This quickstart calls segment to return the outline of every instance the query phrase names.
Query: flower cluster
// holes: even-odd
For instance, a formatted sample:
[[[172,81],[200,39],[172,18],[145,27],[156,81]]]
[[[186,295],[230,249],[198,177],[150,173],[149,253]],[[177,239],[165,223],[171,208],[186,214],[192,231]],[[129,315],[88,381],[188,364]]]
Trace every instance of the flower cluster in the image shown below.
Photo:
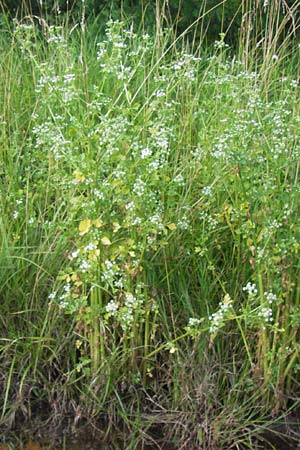
[[[257,295],[258,291],[256,285],[253,283],[249,282],[243,287],[243,291],[247,293],[250,296],[248,297],[253,297]]]
[[[219,302],[219,309],[209,317],[210,322],[210,326],[209,330],[212,335],[216,334],[219,329],[224,325],[224,322],[232,305],[232,300],[229,295],[230,294],[226,294],[222,302]]]

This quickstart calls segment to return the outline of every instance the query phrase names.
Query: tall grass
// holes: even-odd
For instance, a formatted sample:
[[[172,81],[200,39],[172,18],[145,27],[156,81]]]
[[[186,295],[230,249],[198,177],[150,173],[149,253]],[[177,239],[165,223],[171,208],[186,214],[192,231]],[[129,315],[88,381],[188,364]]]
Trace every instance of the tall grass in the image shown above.
[[[262,438],[263,431],[297,406],[299,361],[299,140],[298,47],[290,45],[291,33],[280,40],[283,23],[277,20],[280,2],[267,4],[259,12],[267,24],[268,36],[249,29],[242,34],[237,57],[226,44],[224,34],[210,52],[194,39],[192,50],[184,34],[170,41],[170,31],[164,31],[163,15],[157,15],[159,33],[148,35],[121,21],[108,21],[104,35],[96,35],[96,24],[87,24],[51,26],[43,19],[28,17],[1,32],[0,96],[1,100],[0,217],[1,336],[0,369],[3,428],[35,416],[43,405],[54,426],[70,414],[75,425],[81,420],[105,418],[105,435],[132,433],[126,448],[137,448],[141,441],[164,439],[178,448],[218,449],[223,448],[255,448],[255,438]],[[243,2],[245,20],[256,12],[251,2]],[[283,17],[287,24],[291,10]]]

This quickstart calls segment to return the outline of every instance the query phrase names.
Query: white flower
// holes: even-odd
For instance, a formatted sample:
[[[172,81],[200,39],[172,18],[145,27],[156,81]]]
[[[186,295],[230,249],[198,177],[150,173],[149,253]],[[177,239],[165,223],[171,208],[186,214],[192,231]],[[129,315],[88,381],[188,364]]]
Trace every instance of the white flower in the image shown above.
[[[95,188],[93,192],[93,193],[98,199],[103,200],[104,200],[104,195],[99,189]]]
[[[134,209],[134,202],[130,201],[132,202],[130,202],[125,205],[125,209],[131,211]]]
[[[106,312],[113,314],[112,315],[118,310],[119,306],[117,303],[112,300],[106,305],[105,310],[106,308]]]
[[[80,266],[80,268],[84,274],[88,269],[92,268],[91,267],[91,264],[85,260],[83,260]]]
[[[271,292],[264,292],[264,296],[268,303],[271,304],[277,300],[277,298],[276,294],[275,294],[270,291]]]
[[[96,249],[98,247],[93,243],[89,243],[89,244],[85,246],[84,250],[87,251],[91,251]]]
[[[131,308],[136,304],[137,300],[133,295],[132,293],[126,293],[125,296],[125,305],[130,308]]]
[[[258,291],[255,284],[250,282],[249,281],[246,285],[246,286],[243,287],[243,291],[247,292],[249,296],[257,295]]]
[[[67,83],[71,82],[75,80],[75,74],[69,73],[71,74],[65,74],[63,78],[65,83]]]
[[[185,185],[184,184],[184,178],[182,174],[178,174],[174,179],[174,182],[179,184],[181,186]]]
[[[148,147],[146,147],[142,149],[141,152],[141,159],[146,159],[144,158],[148,157],[152,155],[152,150]]]
[[[71,253],[71,258],[73,259],[77,258],[80,252],[80,250],[78,249],[74,251]]]
[[[66,293],[70,292],[71,287],[70,283],[66,283],[63,287],[63,289]]]
[[[201,324],[201,320],[197,318],[189,318],[188,325],[188,327],[196,327]]]
[[[158,170],[161,166],[162,168],[162,164],[160,160],[157,159],[153,161],[149,164],[149,171],[152,172]]]
[[[156,91],[156,93],[155,91],[153,95],[158,98],[161,97],[165,97],[166,94],[165,93],[163,90],[160,89]]]
[[[140,225],[142,223],[142,219],[141,218],[137,216],[137,217],[134,218],[131,223],[133,226]]]
[[[218,329],[222,327],[224,319],[225,314],[226,314],[231,306],[232,302],[232,300],[229,295],[230,294],[226,294],[222,302],[219,302],[219,310],[218,310],[209,317],[209,319],[211,322],[209,331],[211,332],[209,333],[214,333],[218,331]]]
[[[273,309],[264,307],[259,311],[258,315],[266,322],[272,322],[273,320],[272,314],[272,310]]]
[[[146,184],[140,179],[142,178],[138,178],[136,182],[133,187],[133,192],[139,197],[141,197],[143,194],[144,193]]]
[[[213,192],[213,191],[211,186],[206,186],[202,188],[202,194],[207,196],[211,196]]]
[[[188,229],[190,224],[189,225],[189,221],[186,215],[184,215],[179,221],[178,219],[177,226],[178,228],[182,230],[186,230]]]

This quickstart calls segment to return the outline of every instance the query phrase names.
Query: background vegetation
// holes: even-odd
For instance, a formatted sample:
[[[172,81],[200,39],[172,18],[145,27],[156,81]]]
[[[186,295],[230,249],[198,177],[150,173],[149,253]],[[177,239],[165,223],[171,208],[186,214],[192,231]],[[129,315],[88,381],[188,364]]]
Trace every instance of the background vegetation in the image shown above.
[[[49,10],[44,16],[36,11],[13,10],[13,3],[7,5],[17,18],[2,14],[0,86],[0,329],[0,365],[1,425],[4,437],[9,428],[37,417],[51,428],[90,422],[105,441],[118,435],[123,441],[119,448],[137,448],[144,443],[186,449],[258,448],[260,442],[270,440],[270,429],[279,434],[281,423],[297,411],[299,394],[299,120],[299,47],[296,40],[298,2],[265,2],[265,6],[244,0],[236,11],[235,48],[227,43],[227,22],[224,2],[214,45],[204,45],[216,32],[206,30],[210,15],[220,13],[218,8],[193,20],[184,4],[156,4],[154,23],[148,22],[146,3],[140,11],[140,22],[133,23],[124,3],[120,11],[111,3],[113,17],[101,27],[104,8],[89,15],[89,4],[82,3],[74,16]],[[173,20],[180,7],[183,15]]]
[[[193,33],[199,34],[204,29],[207,42],[212,43],[219,38],[219,33],[226,31],[226,40],[231,45],[235,45],[238,40],[239,31],[248,14],[255,15],[256,21],[261,30],[266,24],[266,8],[269,2],[280,16],[280,21],[285,20],[290,27],[298,18],[299,12],[295,5],[295,0],[277,0],[272,2],[253,0],[192,0],[188,1],[176,0],[158,0],[154,1],[146,0],[87,0],[83,2],[79,0],[4,0],[2,7],[13,16],[21,17],[28,13],[45,17],[52,22],[65,15],[78,19],[82,11],[83,3],[86,17],[97,17],[100,26],[105,24],[109,18],[119,19],[121,15],[126,16],[128,21],[132,18],[137,27],[142,21],[144,26],[152,30],[156,25],[157,17],[167,25],[181,32],[185,30],[202,15],[204,16],[200,27],[193,27]]]

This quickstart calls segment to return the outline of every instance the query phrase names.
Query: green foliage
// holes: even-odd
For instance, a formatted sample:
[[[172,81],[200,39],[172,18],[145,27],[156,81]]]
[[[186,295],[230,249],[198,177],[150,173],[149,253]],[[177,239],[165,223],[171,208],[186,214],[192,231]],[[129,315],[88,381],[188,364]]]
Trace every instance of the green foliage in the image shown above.
[[[232,42],[232,41],[237,35],[241,20],[241,4],[240,0],[233,0],[227,1],[222,5],[220,1],[214,0],[209,0],[201,2],[194,0],[185,3],[178,0],[170,2],[170,9],[173,17],[178,16],[178,24],[179,30],[184,30],[201,15],[205,15],[205,18],[202,24],[203,29],[207,30],[207,38],[210,42],[218,39],[220,33],[227,31],[228,33],[227,39]],[[210,11],[212,11],[206,15],[205,14]]]
[[[210,52],[202,46],[191,51],[185,37],[175,42],[171,30],[151,34],[117,19],[105,23],[105,36],[99,37],[94,27],[46,25],[41,34],[37,22],[16,22],[1,35],[0,104],[0,366],[1,424],[11,424],[19,414],[29,419],[37,406],[45,404],[62,414],[107,418],[108,428],[118,429],[121,419],[131,429],[143,430],[142,438],[155,421],[166,427],[167,435],[180,448],[188,441],[189,448],[227,448],[235,441],[251,448],[253,436],[247,432],[254,419],[261,429],[270,425],[265,419],[287,410],[294,398],[298,398],[300,269],[299,182],[299,48],[292,50],[287,63],[285,48],[272,41],[260,47],[254,37],[239,42],[240,47],[235,56],[222,35]],[[148,418],[154,401],[158,412]],[[275,26],[270,36],[280,36]]]
[[[32,14],[36,15],[38,14],[42,15],[46,13],[50,13],[56,15],[60,11],[64,12],[72,9],[76,4],[77,0],[65,1],[67,0],[50,0],[45,2],[37,0],[4,0],[3,4],[1,5],[5,11],[13,15],[17,15],[21,16],[27,14]]]
[[[281,22],[288,11],[289,16],[285,28],[287,32],[298,17],[297,1],[293,0],[285,1],[279,0],[265,5],[245,0],[227,0],[223,2],[216,0],[205,0],[201,2],[194,0],[187,1],[175,0],[154,2],[149,0],[87,0],[83,2],[79,0],[51,0],[47,1],[33,0],[5,0],[2,5],[2,9],[14,16],[21,18],[26,15],[31,14],[46,18],[52,22],[62,18],[66,14],[76,20],[80,20],[80,16],[98,18],[98,23],[105,24],[111,17],[114,21],[121,17],[132,20],[135,24],[143,22],[143,27],[150,30],[157,26],[157,19],[160,15],[161,26],[173,28],[176,33],[181,33],[202,16],[201,25],[194,26],[189,34],[190,39],[199,39],[205,35],[207,42],[211,43],[219,39],[220,33],[225,33],[225,41],[234,47],[238,43],[242,20],[259,33],[267,26],[267,11],[273,7],[278,10],[278,18]],[[249,18],[255,16],[258,20],[249,25]]]

